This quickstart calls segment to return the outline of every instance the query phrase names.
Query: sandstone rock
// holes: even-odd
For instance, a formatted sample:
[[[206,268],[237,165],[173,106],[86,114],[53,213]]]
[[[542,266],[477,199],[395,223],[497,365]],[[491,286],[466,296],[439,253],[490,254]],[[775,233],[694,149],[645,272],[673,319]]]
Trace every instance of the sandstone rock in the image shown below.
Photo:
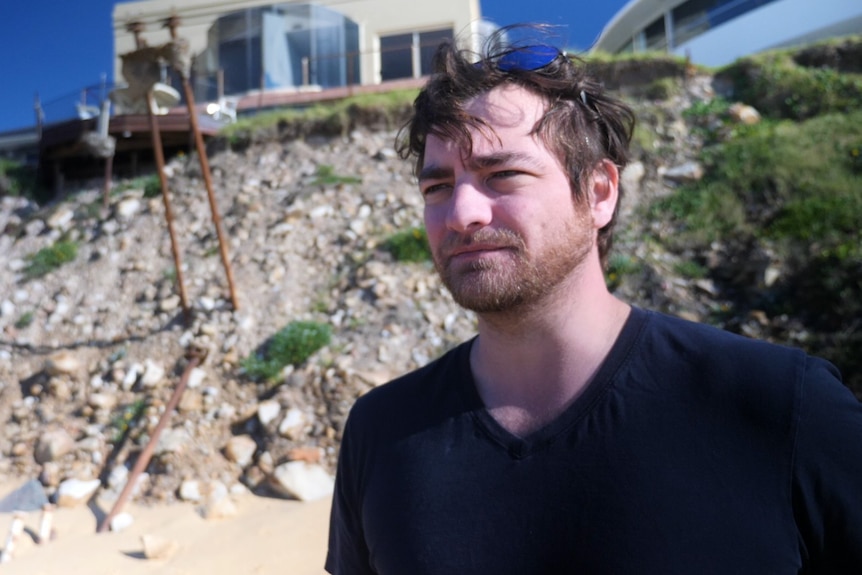
[[[67,230],[74,217],[74,210],[67,205],[62,205],[49,216],[45,222],[45,223],[50,229]]]
[[[738,102],[729,107],[728,112],[732,120],[738,123],[749,125],[755,124],[761,121],[761,115],[754,107]]]
[[[136,214],[137,214],[141,207],[141,201],[135,197],[126,197],[119,201],[116,206],[116,214],[119,219],[123,220],[127,220],[131,218]]]
[[[207,375],[206,371],[200,368],[195,367],[190,371],[187,382],[187,387],[193,389],[199,387],[205,380]]]
[[[120,512],[111,519],[110,526],[110,530],[113,532],[119,532],[124,530],[131,526],[134,522],[133,516],[127,512]]]
[[[257,448],[257,444],[251,436],[245,435],[231,437],[224,449],[224,453],[228,460],[237,464],[244,469],[251,461]]]
[[[63,350],[52,355],[45,361],[45,371],[50,375],[75,375],[81,367],[81,365],[75,354],[69,351]]]
[[[698,161],[689,161],[670,168],[664,171],[663,177],[668,180],[679,183],[690,183],[698,181],[702,179],[704,175],[704,168]]]
[[[62,429],[58,429],[44,432],[39,438],[35,446],[34,455],[35,460],[40,464],[57,460],[73,450],[75,445],[75,440],[69,433]]]
[[[150,560],[165,560],[174,556],[179,549],[179,544],[175,541],[157,535],[149,534],[141,535],[141,541],[144,557]]]
[[[200,481],[195,480],[186,480],[181,483],[178,495],[180,499],[184,501],[197,502],[201,501],[203,498],[201,491]]]
[[[274,489],[292,497],[304,501],[310,501],[323,498],[331,495],[334,487],[334,480],[320,465],[310,464],[303,461],[291,461],[276,467],[272,476]]]

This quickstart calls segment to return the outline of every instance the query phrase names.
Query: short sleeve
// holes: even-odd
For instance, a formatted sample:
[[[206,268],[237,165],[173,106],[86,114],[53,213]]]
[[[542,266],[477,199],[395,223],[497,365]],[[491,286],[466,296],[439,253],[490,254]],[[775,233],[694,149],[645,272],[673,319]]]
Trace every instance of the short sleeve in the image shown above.
[[[793,468],[793,503],[806,573],[862,573],[862,405],[842,383],[837,369],[826,361],[808,357],[799,385],[796,438]]]
[[[362,527],[360,509],[361,505],[359,481],[361,477],[357,447],[358,439],[351,433],[356,424],[351,421],[352,415],[346,424],[340,450],[330,519],[329,536],[329,544],[325,567],[328,572],[334,575],[358,575],[375,573],[370,567],[368,550]]]

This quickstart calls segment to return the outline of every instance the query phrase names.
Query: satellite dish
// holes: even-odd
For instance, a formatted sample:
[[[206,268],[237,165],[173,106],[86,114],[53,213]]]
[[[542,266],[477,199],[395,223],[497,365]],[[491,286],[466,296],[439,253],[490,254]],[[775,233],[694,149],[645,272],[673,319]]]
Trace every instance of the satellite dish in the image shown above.
[[[147,112],[147,97],[145,92],[131,89],[128,85],[120,88],[116,88],[110,92],[110,98],[117,107],[117,114],[143,114]],[[152,87],[155,108],[153,112],[157,115],[166,115],[170,108],[176,106],[180,100],[180,95],[177,90],[166,84],[157,81]]]

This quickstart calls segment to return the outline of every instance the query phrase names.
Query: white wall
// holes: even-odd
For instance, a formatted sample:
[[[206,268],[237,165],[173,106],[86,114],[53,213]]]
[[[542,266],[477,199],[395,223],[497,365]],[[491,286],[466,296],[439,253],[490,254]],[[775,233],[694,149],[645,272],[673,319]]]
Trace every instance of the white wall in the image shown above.
[[[673,51],[681,56],[689,53],[694,63],[710,66],[721,66],[732,62],[737,58],[784,44],[799,37],[807,37],[812,32],[862,18],[862,0],[779,0],[745,14],[687,42]],[[862,24],[856,28],[856,33],[862,33]]]

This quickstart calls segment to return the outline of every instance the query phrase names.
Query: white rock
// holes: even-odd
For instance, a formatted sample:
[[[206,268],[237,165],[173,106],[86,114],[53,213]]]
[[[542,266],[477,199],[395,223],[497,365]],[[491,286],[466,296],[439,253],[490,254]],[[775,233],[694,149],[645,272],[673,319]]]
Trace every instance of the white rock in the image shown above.
[[[118,532],[128,528],[133,524],[134,520],[133,516],[127,512],[121,512],[113,517],[110,523],[110,528],[112,532]]]
[[[63,205],[47,218],[46,223],[49,228],[54,229],[64,230],[68,228],[74,217],[74,212],[70,207]]]
[[[310,501],[320,499],[331,495],[334,487],[334,480],[320,465],[307,463],[303,461],[291,461],[276,467],[272,477],[274,487],[289,496],[304,501]]]
[[[75,507],[87,501],[90,497],[100,487],[100,483],[99,479],[85,480],[76,479],[72,478],[61,482],[58,488],[56,496],[56,502],[59,507]]]
[[[184,450],[186,445],[190,444],[192,440],[189,431],[182,427],[167,429],[160,435],[158,443],[154,451],[156,454],[173,453],[178,453]]]
[[[140,200],[134,197],[128,197],[121,200],[116,207],[116,213],[118,218],[122,220],[126,220],[131,218],[140,210],[141,204]]]
[[[7,317],[11,317],[15,313],[16,307],[14,303],[7,299],[4,299],[0,304],[0,316]]]
[[[200,386],[206,378],[206,371],[200,368],[194,367],[190,372],[188,376],[187,383],[187,387],[192,388],[196,388]]]
[[[172,295],[164,299],[159,302],[159,310],[163,312],[169,312],[174,310],[178,307],[181,302],[181,298],[177,295]]]
[[[196,480],[186,480],[181,483],[178,494],[181,500],[185,501],[198,502],[202,500],[202,496],[200,488],[200,482]]]
[[[298,439],[302,434],[309,422],[308,418],[304,412],[297,408],[290,408],[287,412],[284,418],[279,425],[278,431],[281,436],[293,439]]]
[[[143,371],[143,365],[136,363],[132,364],[124,375],[122,381],[122,388],[126,391],[130,390],[134,385],[136,383],[139,376]]]
[[[280,412],[281,408],[278,402],[273,400],[267,400],[258,404],[257,415],[260,422],[265,426],[267,425],[277,417]]]
[[[111,410],[117,405],[117,396],[113,393],[104,393],[98,392],[90,394],[88,401],[88,405],[94,409]]]
[[[144,370],[141,379],[141,385],[145,388],[155,388],[163,381],[165,374],[165,369],[150,359],[146,359],[144,366]]]
[[[702,179],[704,175],[704,167],[698,162],[692,160],[668,169],[664,171],[663,178],[676,182],[683,183],[689,183],[698,181]]]
[[[257,445],[253,438],[247,435],[234,436],[230,439],[225,447],[224,452],[228,460],[233,462],[244,468],[251,462],[257,447]]]

